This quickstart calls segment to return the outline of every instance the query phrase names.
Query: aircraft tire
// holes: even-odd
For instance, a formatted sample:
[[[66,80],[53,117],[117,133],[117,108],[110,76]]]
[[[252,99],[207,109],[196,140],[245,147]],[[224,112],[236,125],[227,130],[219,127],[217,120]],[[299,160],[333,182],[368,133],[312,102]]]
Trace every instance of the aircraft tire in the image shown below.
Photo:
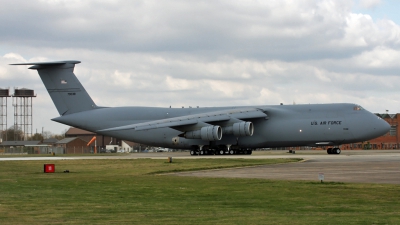
[[[200,155],[204,155],[205,154],[203,149],[202,151],[201,149],[200,154]]]
[[[341,152],[340,148],[334,148],[333,151],[334,154],[340,154]]]
[[[332,148],[328,148],[327,150],[327,154],[332,154]]]
[[[236,154],[235,153],[235,151],[233,150],[229,150],[229,154],[232,155]]]
[[[196,151],[194,150],[190,150],[190,155],[194,156],[195,154],[196,156]]]
[[[221,149],[222,150],[218,150],[218,154],[220,155],[224,155],[225,151]]]

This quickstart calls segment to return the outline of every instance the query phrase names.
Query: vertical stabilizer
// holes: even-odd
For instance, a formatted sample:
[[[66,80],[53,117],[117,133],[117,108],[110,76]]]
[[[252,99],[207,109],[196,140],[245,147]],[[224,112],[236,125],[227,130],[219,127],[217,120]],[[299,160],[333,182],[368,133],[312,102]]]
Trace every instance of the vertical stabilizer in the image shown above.
[[[77,65],[81,61],[60,61],[58,62],[46,62],[32,63],[10,64],[13,65],[33,65],[28,69],[36,69],[40,76],[57,109],[60,115],[65,115],[90,110],[96,108],[95,104],[73,72],[76,63]]]

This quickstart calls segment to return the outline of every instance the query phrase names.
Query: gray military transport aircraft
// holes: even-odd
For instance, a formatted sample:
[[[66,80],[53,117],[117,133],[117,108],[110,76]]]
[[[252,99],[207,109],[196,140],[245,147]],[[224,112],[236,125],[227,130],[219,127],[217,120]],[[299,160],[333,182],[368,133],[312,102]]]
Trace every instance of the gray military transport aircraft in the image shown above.
[[[101,134],[148,145],[179,149],[190,149],[190,155],[220,154],[251,154],[253,149],[258,148],[284,147],[295,146],[336,146],[327,150],[327,154],[340,154],[341,150],[338,146],[342,144],[365,141],[383,135],[389,131],[390,127],[388,123],[356,104],[345,103],[331,104],[277,105],[226,107],[176,108],[142,107],[102,107],[95,104],[73,72],[74,68],[81,61],[58,61],[56,62],[21,63],[10,65],[32,65],[29,69],[37,70],[60,115],[61,116],[51,120],[64,124]]]

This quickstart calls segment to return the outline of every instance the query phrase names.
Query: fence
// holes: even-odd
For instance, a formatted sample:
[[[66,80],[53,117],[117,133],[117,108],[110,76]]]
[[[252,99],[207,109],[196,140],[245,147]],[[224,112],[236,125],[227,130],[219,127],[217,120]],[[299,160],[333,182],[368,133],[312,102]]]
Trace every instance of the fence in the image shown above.
[[[15,146],[11,147],[6,147],[0,148],[0,154],[49,154],[53,153],[58,154],[93,154],[94,152],[94,147],[71,147],[67,148],[59,147],[37,146]]]
[[[63,148],[64,150],[64,154],[93,154],[94,152],[94,147],[69,147],[67,148]]]
[[[0,153],[5,154],[34,154],[35,152],[33,147],[30,147],[18,146],[16,147],[6,147],[0,148]]]

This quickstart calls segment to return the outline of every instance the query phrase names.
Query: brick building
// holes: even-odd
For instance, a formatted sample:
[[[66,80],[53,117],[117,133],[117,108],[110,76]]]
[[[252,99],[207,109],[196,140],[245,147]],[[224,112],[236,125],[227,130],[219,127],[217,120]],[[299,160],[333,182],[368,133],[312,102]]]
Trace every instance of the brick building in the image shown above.
[[[81,129],[72,127],[71,126],[65,134],[65,137],[68,138],[77,137],[87,142],[88,143],[95,135],[96,137],[96,142],[97,148],[99,152],[104,152],[105,150],[105,146],[108,145],[117,145],[121,147],[124,150],[128,152],[129,151],[133,148],[137,147],[139,144],[132,142],[131,142],[108,136],[100,135],[93,132],[88,131]],[[95,145],[95,143],[94,142],[89,145],[92,149]]]
[[[79,138],[88,142],[95,136],[96,136],[96,142],[97,146],[101,148],[106,146],[107,145],[121,145],[121,140],[107,136],[97,134],[92,132],[77,128],[72,127],[71,126],[65,134],[65,137],[79,137]],[[95,144],[93,143],[89,146],[94,146]]]
[[[66,154],[71,154],[82,153],[80,154],[87,153],[92,153],[92,148],[88,148],[87,145],[88,142],[77,137],[73,137],[71,138],[65,138],[55,143],[55,147],[64,149],[63,150],[63,153]]]

